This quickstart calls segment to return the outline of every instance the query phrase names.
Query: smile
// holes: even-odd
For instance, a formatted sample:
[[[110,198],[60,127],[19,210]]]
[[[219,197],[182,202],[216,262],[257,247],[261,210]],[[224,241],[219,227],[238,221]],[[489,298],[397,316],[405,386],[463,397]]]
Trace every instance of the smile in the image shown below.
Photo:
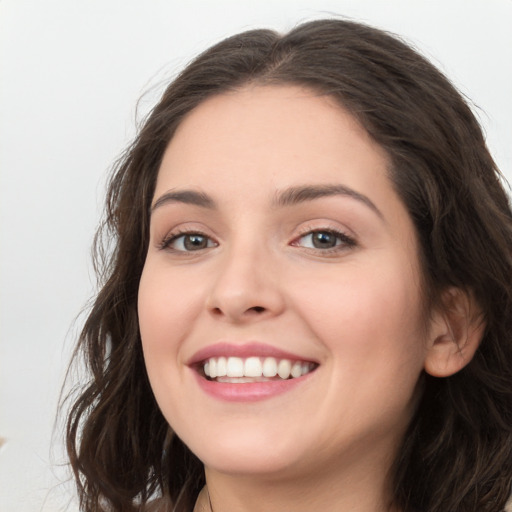
[[[205,347],[197,352],[186,362],[193,374],[198,385],[207,395],[224,402],[251,402],[269,399],[306,385],[319,366],[317,361],[307,358],[303,355],[295,354],[268,344],[256,342],[236,343],[219,342]]]
[[[294,361],[286,358],[266,357],[260,357],[254,356],[245,358],[239,357],[222,357],[211,357],[203,362],[202,369],[206,378],[219,382],[234,383],[264,382],[278,380],[295,379],[306,375],[315,369],[317,365],[315,363],[304,361]]]

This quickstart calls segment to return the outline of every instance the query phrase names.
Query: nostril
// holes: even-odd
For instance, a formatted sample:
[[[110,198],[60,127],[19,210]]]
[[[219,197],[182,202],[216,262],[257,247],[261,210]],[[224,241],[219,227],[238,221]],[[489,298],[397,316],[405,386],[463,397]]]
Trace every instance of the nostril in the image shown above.
[[[261,313],[265,311],[265,308],[260,306],[256,306],[251,308],[250,307],[249,311],[253,311],[257,313]]]

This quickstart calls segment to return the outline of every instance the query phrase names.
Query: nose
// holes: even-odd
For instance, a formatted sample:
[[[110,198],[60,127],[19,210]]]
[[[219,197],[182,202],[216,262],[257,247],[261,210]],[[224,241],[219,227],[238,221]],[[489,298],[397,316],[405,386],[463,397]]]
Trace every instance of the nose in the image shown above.
[[[232,248],[218,264],[215,271],[217,274],[213,280],[207,301],[207,308],[211,314],[219,319],[235,323],[248,323],[280,315],[284,310],[285,302],[276,266],[269,254],[260,249],[248,248],[242,249]]]

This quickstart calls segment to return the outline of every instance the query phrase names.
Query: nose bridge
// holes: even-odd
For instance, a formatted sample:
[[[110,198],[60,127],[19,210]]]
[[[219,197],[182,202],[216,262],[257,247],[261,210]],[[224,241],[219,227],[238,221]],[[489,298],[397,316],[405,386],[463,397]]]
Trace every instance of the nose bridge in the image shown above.
[[[244,231],[244,234],[235,238],[227,245],[216,269],[217,274],[212,286],[208,302],[208,309],[216,315],[234,321],[243,321],[258,317],[275,315],[281,312],[284,302],[277,274],[277,263],[274,255],[262,235],[255,237]]]

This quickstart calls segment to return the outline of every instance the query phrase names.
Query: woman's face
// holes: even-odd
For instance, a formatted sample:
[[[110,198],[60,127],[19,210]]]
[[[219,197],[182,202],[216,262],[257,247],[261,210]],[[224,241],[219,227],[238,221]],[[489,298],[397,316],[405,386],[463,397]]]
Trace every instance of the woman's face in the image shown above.
[[[379,470],[390,461],[414,410],[418,379],[424,364],[426,342],[417,241],[411,220],[388,178],[386,155],[354,119],[329,98],[294,86],[250,86],[208,99],[187,116],[168,145],[158,176],[151,217],[150,242],[139,290],[139,320],[147,371],[158,403],[170,426],[211,471],[238,474],[296,475],[341,469],[352,464]]]

